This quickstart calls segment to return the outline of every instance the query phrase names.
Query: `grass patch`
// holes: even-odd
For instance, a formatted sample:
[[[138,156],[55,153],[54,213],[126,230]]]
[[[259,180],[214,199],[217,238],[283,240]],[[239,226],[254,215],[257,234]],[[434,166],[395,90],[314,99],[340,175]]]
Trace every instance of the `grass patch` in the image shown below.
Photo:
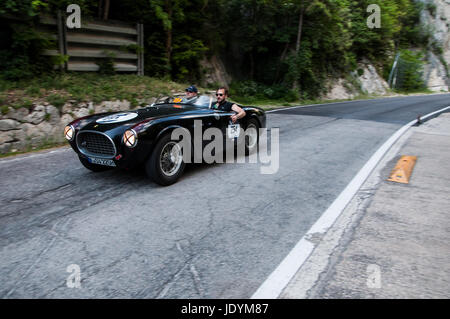
[[[431,91],[431,90],[427,88],[419,88],[421,89],[410,90],[404,91],[406,90],[394,90],[394,92],[400,94],[404,95],[419,94],[433,94],[437,92]]]
[[[4,105],[0,107],[0,111],[2,115],[4,115],[8,113],[9,111],[9,107],[5,105]]]
[[[62,107],[65,103],[67,99],[68,98],[61,95],[56,94],[52,94],[47,97],[46,98],[47,101],[52,105],[59,109],[63,108]]]
[[[32,79],[15,81],[5,81],[0,79],[0,105],[8,105],[20,107],[19,105],[23,104],[25,99],[37,103],[41,103],[46,101],[57,107],[62,107],[67,100],[74,100],[78,102],[91,101],[95,103],[99,103],[103,101],[120,100],[129,100],[133,108],[139,106],[139,100],[148,99],[162,95],[170,95],[174,92],[184,92],[184,89],[191,84],[178,83],[149,77],[125,74],[107,75],[101,75],[97,73],[68,73],[63,74],[57,73],[50,75],[44,75]],[[201,94],[207,90],[199,88]]]
[[[41,91],[39,87],[37,86],[30,86],[25,90],[25,94],[30,96],[33,97],[40,97],[41,95]]]

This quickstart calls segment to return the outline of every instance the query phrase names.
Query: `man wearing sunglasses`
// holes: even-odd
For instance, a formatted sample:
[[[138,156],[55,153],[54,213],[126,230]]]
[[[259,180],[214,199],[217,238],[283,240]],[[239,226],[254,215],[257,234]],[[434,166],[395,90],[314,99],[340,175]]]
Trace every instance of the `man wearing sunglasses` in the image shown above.
[[[216,96],[217,100],[212,106],[213,110],[214,109],[230,112],[231,111],[233,111],[237,113],[231,116],[231,120],[233,124],[237,122],[241,118],[245,117],[246,113],[244,110],[237,105],[227,101],[226,100],[228,96],[228,89],[224,87],[220,87],[216,92]]]

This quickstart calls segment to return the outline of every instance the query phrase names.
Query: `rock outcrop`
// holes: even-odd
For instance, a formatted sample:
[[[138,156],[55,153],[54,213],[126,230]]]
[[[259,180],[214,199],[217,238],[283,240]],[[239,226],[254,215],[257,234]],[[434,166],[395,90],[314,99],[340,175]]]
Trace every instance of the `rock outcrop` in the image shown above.
[[[442,48],[442,53],[438,56],[432,52],[428,52],[427,58],[427,62],[424,69],[424,79],[427,86],[430,90],[438,92],[443,91],[449,91],[450,79],[447,73],[450,65],[450,0],[421,0],[424,4],[424,9],[421,14],[421,22],[423,25],[425,30],[429,30],[431,36],[431,40],[434,44],[434,47]],[[444,61],[447,65],[447,70],[444,64]]]
[[[352,99],[361,94],[366,94],[374,96],[387,94],[389,91],[389,87],[387,83],[378,73],[375,67],[366,60],[358,64],[358,68],[357,71],[351,73],[352,82],[342,78],[330,81],[328,87],[328,93],[323,98],[327,100],[335,100]]]

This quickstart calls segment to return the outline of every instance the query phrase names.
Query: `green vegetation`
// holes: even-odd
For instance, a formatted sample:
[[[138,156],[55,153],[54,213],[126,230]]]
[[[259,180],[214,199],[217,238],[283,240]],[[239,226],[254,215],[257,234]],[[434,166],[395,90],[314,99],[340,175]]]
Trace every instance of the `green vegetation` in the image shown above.
[[[251,100],[270,100],[285,103],[300,99],[305,100],[315,99],[326,92],[328,82],[357,70],[357,62],[367,58],[375,64],[381,73],[388,74],[397,51],[413,48],[427,48],[433,45],[430,40],[431,30],[423,30],[420,21],[420,12],[424,7],[433,14],[436,9],[429,3],[411,0],[194,0],[132,0],[110,1],[107,12],[104,6],[99,11],[99,0],[78,0],[85,20],[91,17],[144,23],[144,48],[136,46],[124,46],[123,50],[145,53],[145,72],[150,78],[183,82],[200,83],[204,75],[201,61],[212,56],[219,56],[235,82],[231,86],[235,97]],[[56,9],[64,10],[71,0],[32,1],[28,0],[5,0],[0,3],[0,14],[12,14],[26,18],[26,24],[3,24],[0,29],[3,43],[0,47],[0,78],[9,81],[18,81],[40,75],[45,79],[47,71],[67,60],[67,55],[50,59],[37,54],[46,48],[55,48],[55,41],[46,38],[33,27],[36,16],[43,13],[55,15]],[[100,78],[101,86],[87,78],[87,85],[76,83],[78,77],[50,76],[55,79],[44,80],[45,93],[34,87],[27,93],[35,98],[47,98],[50,89],[58,90],[59,100],[68,99],[84,100],[88,98],[98,102],[107,97],[128,98],[135,107],[139,104],[138,98],[147,95],[144,91],[125,84],[118,78],[108,82]],[[366,10],[371,3],[381,7],[381,29],[369,29],[366,24],[369,14]],[[115,76],[111,55],[99,62],[101,75]],[[140,88],[152,80],[146,79],[141,82],[133,80]],[[0,81],[0,91],[11,86],[4,81]],[[416,84],[408,84],[403,90],[415,90]]]
[[[400,56],[398,64],[398,70],[396,76],[396,83],[395,87],[397,91],[402,92],[423,92],[426,88],[425,84],[423,80],[423,54],[420,52],[415,52],[407,50],[402,50]]]
[[[8,113],[9,111],[9,107],[5,105],[1,106],[0,107],[0,111],[2,115],[4,115]]]
[[[244,104],[256,104],[276,103],[288,105],[291,102],[295,102],[299,100],[299,96],[297,92],[282,85],[275,85],[269,86],[252,81],[245,81],[243,82],[233,82],[230,87],[231,98]]]
[[[56,94],[52,94],[48,96],[47,95],[46,99],[50,104],[58,108],[62,108],[66,101],[66,97]]]
[[[100,61],[96,64],[100,67],[98,72],[103,75],[114,75],[115,73],[114,64],[114,60],[115,54],[109,51],[103,51],[103,53],[107,56],[104,58],[100,59]]]
[[[47,102],[59,108],[60,108],[69,100],[74,100],[78,102],[91,101],[98,103],[105,100],[126,100],[130,101],[132,107],[136,107],[140,105],[139,100],[144,100],[161,95],[169,95],[173,92],[183,92],[188,84],[177,83],[144,76],[130,75],[116,75],[110,76],[93,73],[64,73],[66,74],[54,73],[56,74],[44,75],[33,78],[14,81],[8,81],[0,79],[0,100],[1,104],[13,106],[15,108],[26,107],[24,108],[31,109],[33,102]]]

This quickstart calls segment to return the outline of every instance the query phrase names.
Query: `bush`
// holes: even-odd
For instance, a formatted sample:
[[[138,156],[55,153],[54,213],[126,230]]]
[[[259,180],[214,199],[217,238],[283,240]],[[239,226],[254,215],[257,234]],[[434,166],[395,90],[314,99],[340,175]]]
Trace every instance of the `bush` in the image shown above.
[[[2,115],[4,115],[8,113],[9,111],[9,107],[5,105],[4,105],[0,107],[0,111]]]
[[[233,82],[230,87],[231,92],[238,97],[247,101],[266,100],[273,100],[280,101],[293,102],[299,99],[299,95],[296,91],[292,90],[284,85],[279,84],[277,85],[269,86],[259,83],[252,81],[245,81],[241,82]]]
[[[423,68],[424,62],[422,61],[423,55],[419,52],[414,52],[407,50],[402,50],[400,56],[398,63],[398,68],[396,78],[396,82],[395,89],[402,91],[409,92],[419,91],[427,88],[423,79]]]
[[[33,102],[31,100],[27,99],[23,99],[22,105],[21,106],[27,109],[31,109],[31,108],[33,104]]]
[[[53,95],[50,95],[46,98],[49,103],[57,108],[61,108],[65,103],[66,102],[66,98],[60,95],[55,94],[51,94]]]
[[[105,53],[106,57],[101,59],[96,63],[99,67],[99,68],[98,72],[103,75],[115,75],[114,60],[115,55],[111,52],[105,51],[102,52]]]
[[[39,97],[41,94],[40,88],[37,86],[30,86],[25,90],[25,94],[29,95],[33,97]]]
[[[7,25],[7,33],[11,36],[6,40],[7,49],[0,50],[0,61],[1,77],[6,80],[17,80],[25,78],[29,78],[37,74],[41,74],[52,69],[52,63],[50,58],[40,54],[43,50],[52,47],[55,43],[46,35],[36,31],[32,26],[23,24]]]
[[[428,10],[430,14],[430,15],[434,17],[436,14],[436,10],[437,8],[435,4],[430,2],[428,2],[427,4],[426,2],[425,8],[426,6],[426,10]]]

